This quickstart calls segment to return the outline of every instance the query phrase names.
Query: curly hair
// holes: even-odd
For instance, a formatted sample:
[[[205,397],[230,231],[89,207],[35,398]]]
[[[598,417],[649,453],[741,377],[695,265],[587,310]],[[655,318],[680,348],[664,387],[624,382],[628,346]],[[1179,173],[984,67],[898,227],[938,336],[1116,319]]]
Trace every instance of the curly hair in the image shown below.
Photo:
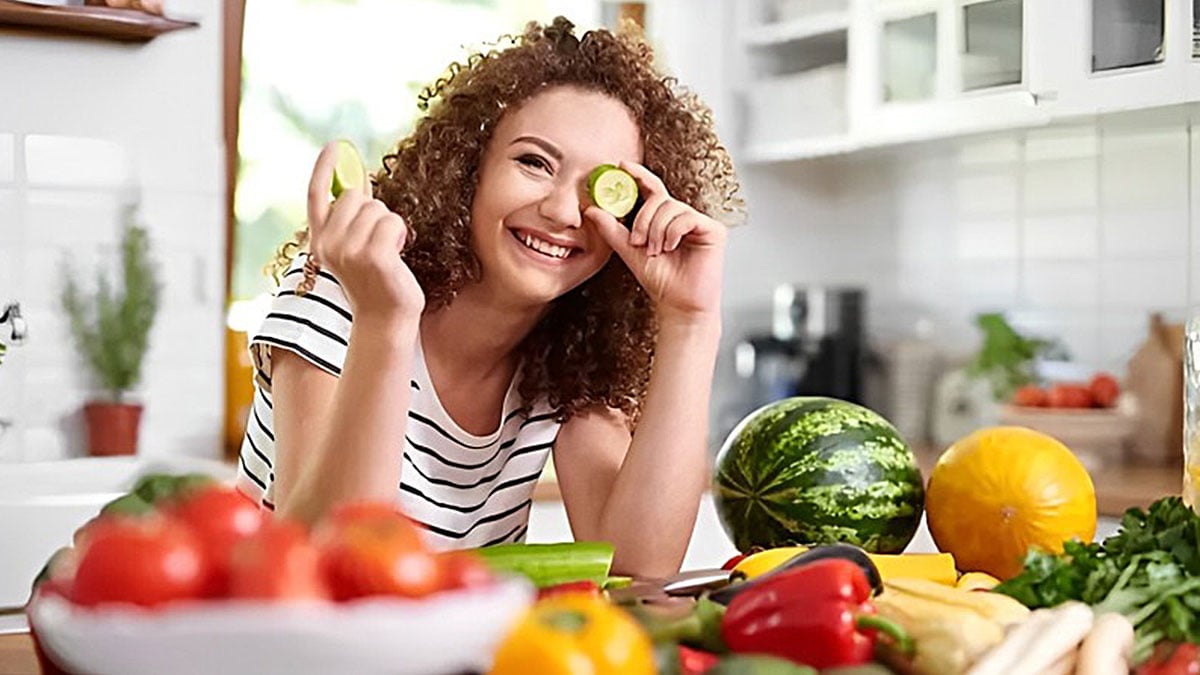
[[[660,177],[673,197],[714,218],[732,217],[743,210],[731,157],[716,137],[710,110],[673,78],[661,76],[653,66],[653,54],[636,27],[625,26],[618,32],[591,30],[576,38],[573,24],[561,16],[548,25],[530,22],[522,35],[504,37],[484,52],[472,54],[464,63],[452,63],[444,75],[422,90],[417,104],[426,115],[383,161],[383,169],[372,176],[375,196],[406,221],[412,237],[401,254],[425,292],[427,313],[449,304],[461,288],[480,279],[480,264],[470,245],[470,213],[481,157],[501,116],[549,87],[570,86],[607,95],[627,106],[641,132],[645,166]],[[526,403],[545,398],[563,420],[598,404],[623,411],[632,426],[638,419],[647,388],[657,328],[650,300],[625,264],[615,254],[597,274],[554,301],[552,308],[519,346],[523,362],[519,391]],[[307,242],[306,230],[276,253],[277,271]]]

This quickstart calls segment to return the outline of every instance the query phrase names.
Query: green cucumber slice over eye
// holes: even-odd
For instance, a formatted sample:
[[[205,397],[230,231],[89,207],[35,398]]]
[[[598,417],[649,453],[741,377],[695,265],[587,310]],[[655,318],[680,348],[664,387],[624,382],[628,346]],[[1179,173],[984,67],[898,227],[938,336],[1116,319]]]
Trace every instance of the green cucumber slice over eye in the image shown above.
[[[341,139],[336,142],[336,161],[334,167],[331,186],[331,194],[335,199],[347,190],[361,189],[365,184],[367,179],[365,167],[357,150],[353,143],[347,140]]]
[[[622,218],[632,211],[638,199],[638,186],[633,177],[627,172],[611,164],[598,165],[589,175],[588,188],[590,199],[600,208],[617,218]]]

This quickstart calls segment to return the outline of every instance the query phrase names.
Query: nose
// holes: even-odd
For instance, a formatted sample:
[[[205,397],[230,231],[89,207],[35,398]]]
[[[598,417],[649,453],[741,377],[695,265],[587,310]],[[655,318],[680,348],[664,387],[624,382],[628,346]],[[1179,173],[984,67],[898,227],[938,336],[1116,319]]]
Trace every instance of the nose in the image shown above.
[[[545,196],[540,203],[538,209],[539,215],[564,227],[578,228],[582,223],[582,211],[585,207],[584,202],[585,197],[582,190],[580,181],[570,181],[564,180],[557,183]]]

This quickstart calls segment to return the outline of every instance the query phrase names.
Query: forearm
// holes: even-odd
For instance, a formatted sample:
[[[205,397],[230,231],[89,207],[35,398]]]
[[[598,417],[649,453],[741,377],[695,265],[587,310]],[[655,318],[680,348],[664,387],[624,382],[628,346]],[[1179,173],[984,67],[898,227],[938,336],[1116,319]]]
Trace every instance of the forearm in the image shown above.
[[[410,384],[417,332],[416,321],[394,323],[356,320],[352,328],[346,358],[325,423],[312,431],[319,435],[311,456],[304,462],[289,493],[284,515],[310,523],[314,522],[339,503],[357,500],[394,500],[399,484],[403,442],[411,396]]]
[[[665,576],[677,571],[685,555],[696,518],[700,497],[707,485],[710,473],[707,449],[708,413],[713,375],[720,336],[719,316],[713,316],[698,320],[662,320],[646,400],[628,452],[601,515],[600,531],[616,548],[614,570],[646,576]]]

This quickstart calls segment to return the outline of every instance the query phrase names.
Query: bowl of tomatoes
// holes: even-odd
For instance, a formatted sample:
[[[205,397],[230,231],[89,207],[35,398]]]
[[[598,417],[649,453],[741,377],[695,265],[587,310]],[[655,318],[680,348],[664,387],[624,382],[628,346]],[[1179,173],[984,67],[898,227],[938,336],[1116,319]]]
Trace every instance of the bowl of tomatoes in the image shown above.
[[[45,671],[123,674],[243,672],[264,673],[445,673],[486,669],[502,637],[533,600],[534,590],[525,580],[495,577],[478,557],[468,552],[437,553],[427,546],[419,529],[390,504],[366,503],[344,506],[311,528],[266,514],[234,488],[210,483],[165,497],[145,509],[132,501],[98,516],[78,531],[72,546],[58,550],[38,578],[27,611]]]
[[[1122,461],[1135,432],[1137,421],[1133,403],[1123,392],[1118,380],[1109,373],[1099,372],[1086,381],[1060,381],[1044,386],[1030,385],[1019,388],[1008,403],[999,410],[1001,424],[1027,427],[1055,437],[1070,448],[1090,472]]]

